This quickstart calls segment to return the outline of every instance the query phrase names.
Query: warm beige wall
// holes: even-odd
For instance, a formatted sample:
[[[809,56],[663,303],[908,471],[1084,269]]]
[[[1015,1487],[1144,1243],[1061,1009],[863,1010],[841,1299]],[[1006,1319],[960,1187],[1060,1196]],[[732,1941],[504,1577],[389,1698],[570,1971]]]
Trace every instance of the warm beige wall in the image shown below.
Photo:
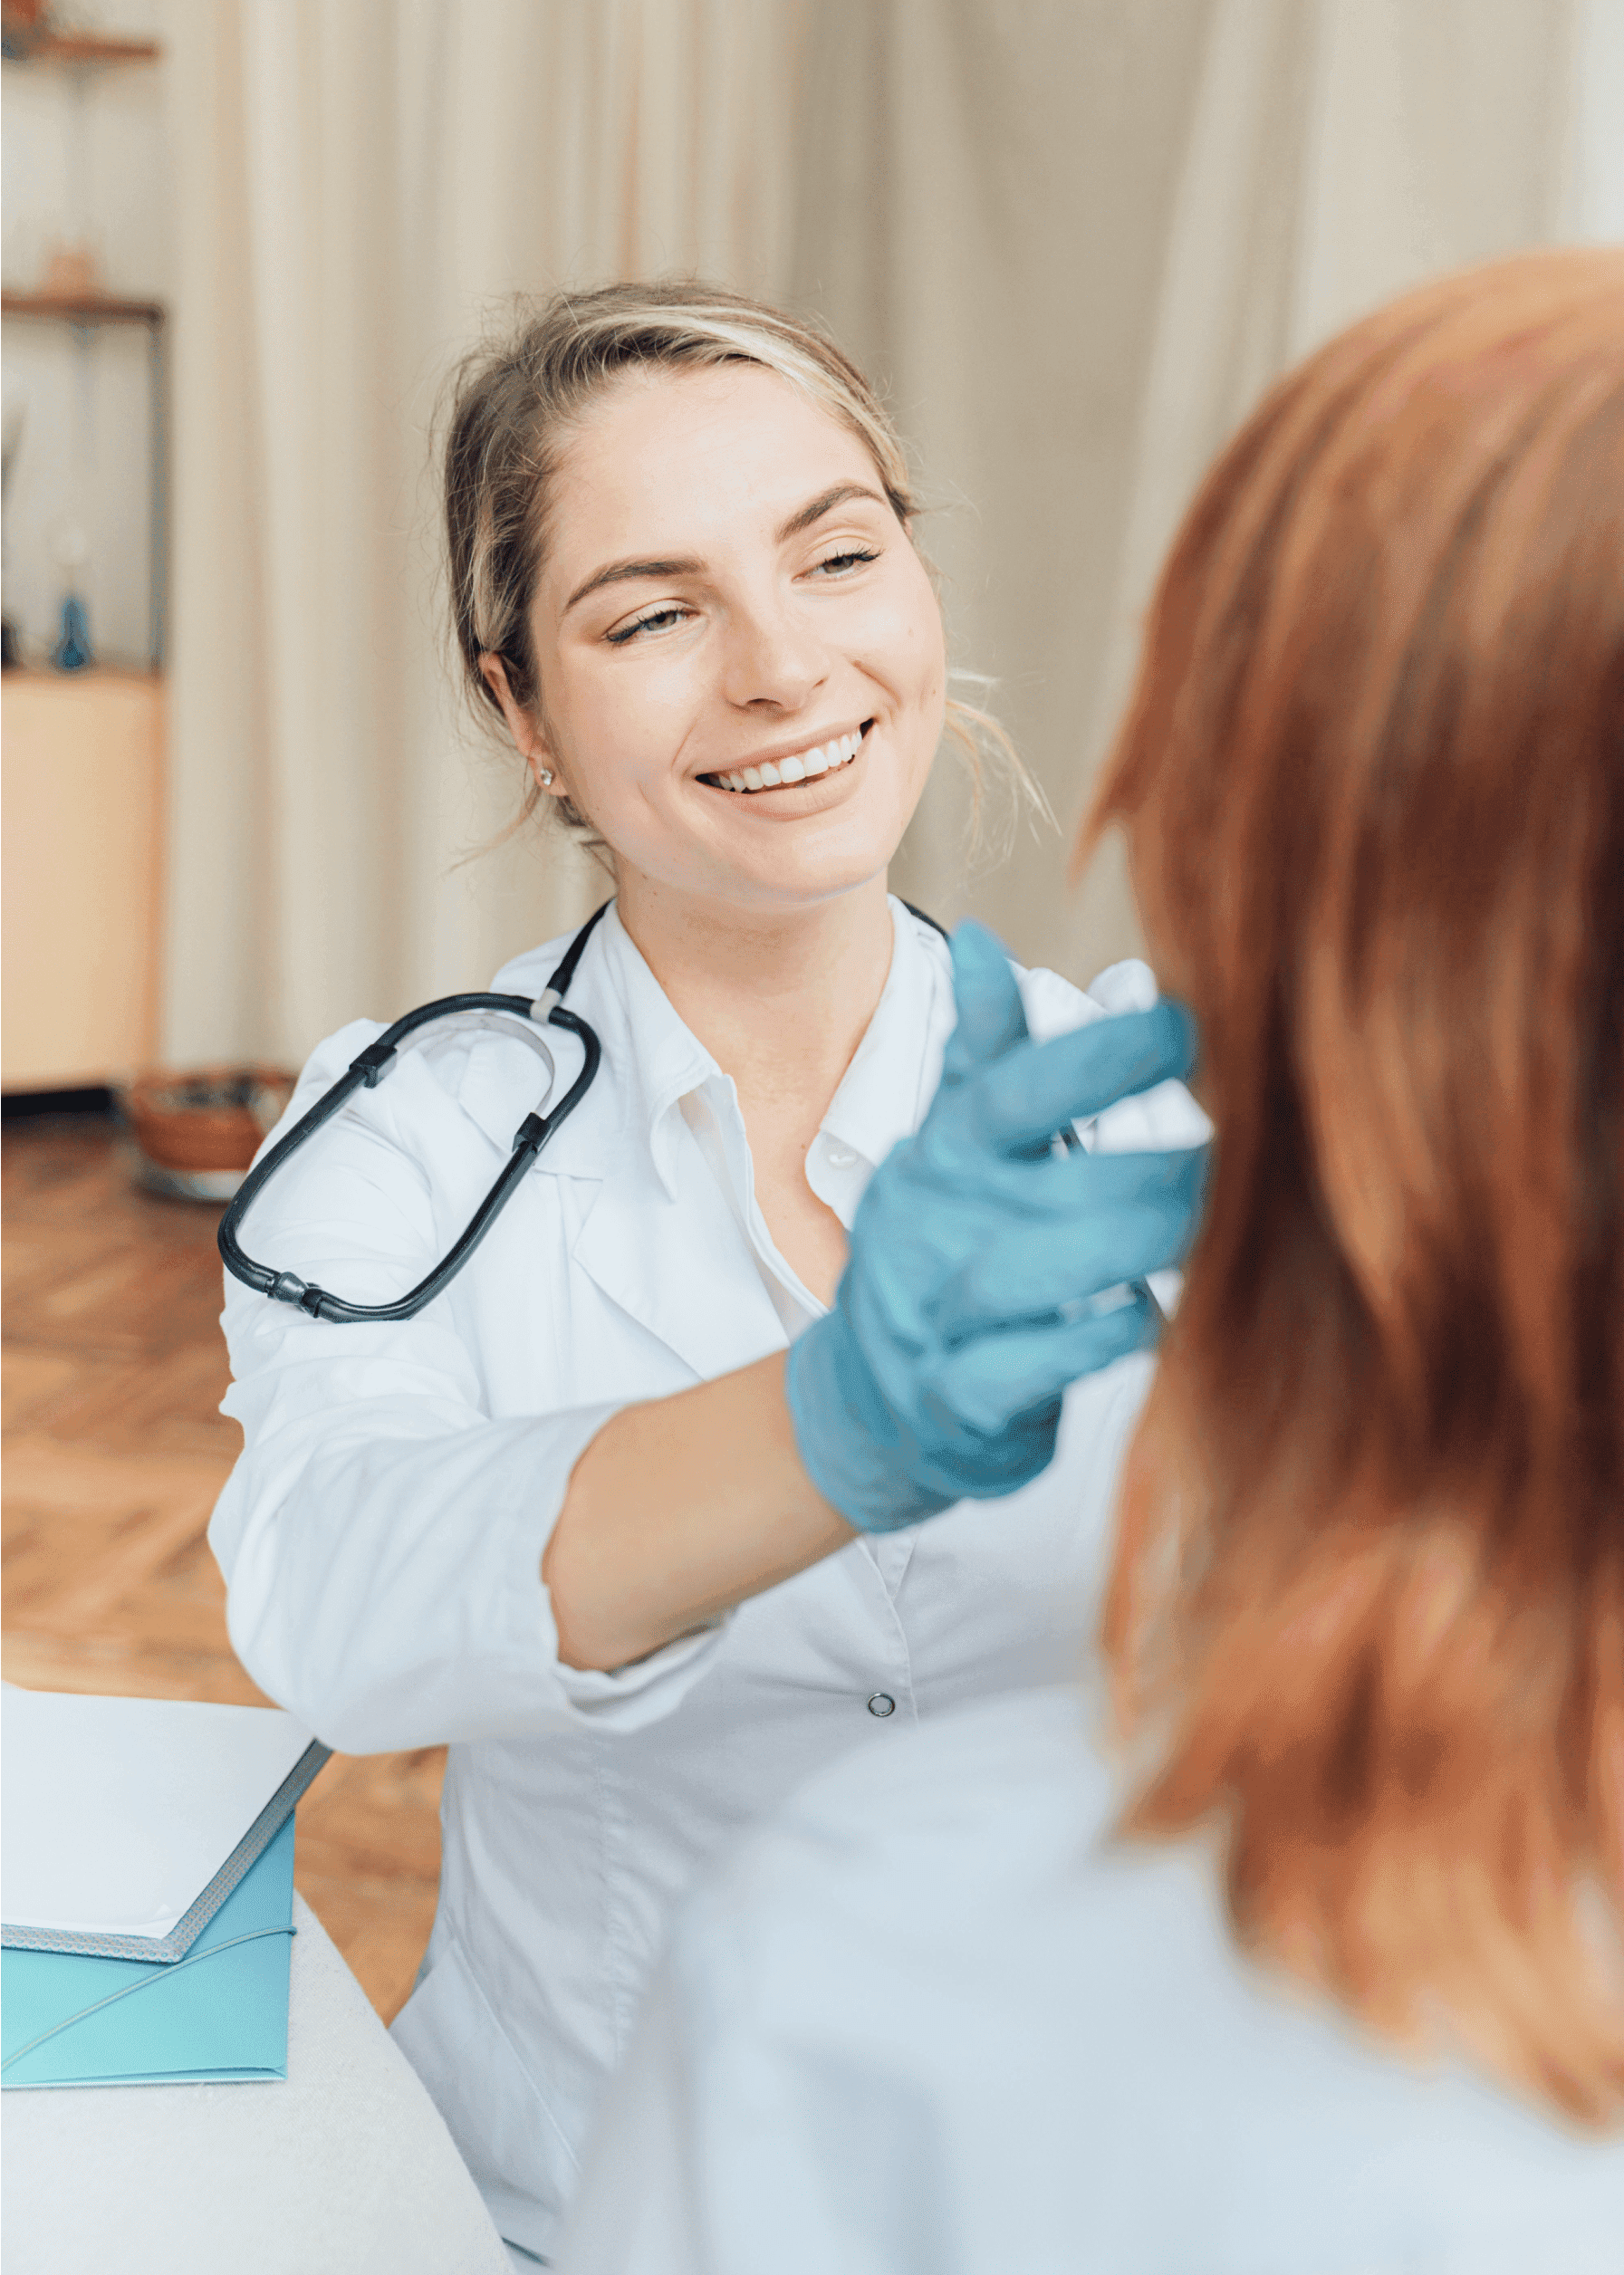
[[[172,77],[179,212],[168,1048],[177,1057],[301,1056],[323,1030],[485,979],[505,955],[572,923],[602,888],[601,876],[536,837],[457,868],[513,810],[512,767],[462,740],[442,665],[428,429],[437,382],[494,302],[564,283],[689,268],[817,308],[881,375],[920,455],[958,657],[1002,677],[999,703],[1068,829],[1080,811],[1131,666],[1135,622],[1177,515],[1206,461],[1275,371],[1369,302],[1443,267],[1599,226],[1595,199],[1572,201],[1574,125],[1605,151],[1614,112],[1591,82],[1624,81],[1624,60],[1595,28],[1619,0],[549,0],[415,10],[383,0],[317,10],[195,0],[177,14]],[[960,855],[963,791],[944,765],[898,869],[908,895],[947,918],[971,907],[1025,955],[1083,977],[1136,941],[1130,897],[1110,866],[1069,894],[1062,837],[1023,838],[1008,864],[966,884]]]
[[[181,1061],[240,1054],[297,1062],[321,1033],[361,1013],[390,1018],[422,998],[485,983],[505,957],[575,921],[603,894],[602,874],[558,841],[532,835],[470,861],[514,811],[516,762],[468,739],[445,670],[428,429],[444,375],[516,291],[695,267],[770,294],[784,284],[802,0],[495,0],[450,9],[360,0],[322,10],[192,0],[173,25],[178,257],[170,923],[165,1027],[168,1052]]]
[[[100,670],[70,677],[17,671],[0,681],[3,879],[3,1024],[0,1028],[0,1075],[7,1090],[100,1085],[148,1062],[155,1045],[162,784],[163,694],[152,677]]]
[[[1609,71],[1624,116],[1624,68],[1590,0],[823,0],[803,126],[806,171],[794,285],[887,379],[942,512],[927,523],[927,544],[945,570],[958,655],[1003,680],[997,702],[1062,821],[1062,838],[1023,836],[1006,865],[960,881],[961,787],[943,768],[904,851],[904,889],[945,917],[974,910],[1028,956],[1083,977],[1138,944],[1132,902],[1111,848],[1077,894],[1064,887],[1065,848],[1125,692],[1153,574],[1203,468],[1273,377],[1355,315],[1428,274],[1607,224],[1573,199],[1574,134]]]

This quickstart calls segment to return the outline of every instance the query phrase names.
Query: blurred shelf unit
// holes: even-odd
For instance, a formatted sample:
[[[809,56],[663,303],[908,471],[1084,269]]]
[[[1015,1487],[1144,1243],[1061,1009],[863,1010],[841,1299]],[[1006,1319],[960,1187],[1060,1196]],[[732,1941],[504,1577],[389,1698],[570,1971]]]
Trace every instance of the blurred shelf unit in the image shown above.
[[[155,1052],[159,961],[164,781],[164,688],[158,674],[94,668],[73,674],[14,668],[0,680],[0,731],[5,738],[0,822],[0,1086],[9,1092],[75,1089],[115,1081],[150,1061]]]
[[[159,302],[126,299],[98,293],[72,295],[42,293],[24,293],[7,289],[0,293],[0,315],[13,318],[65,322],[76,325],[139,325],[157,329],[165,322],[165,311]]]
[[[153,1058],[158,1018],[164,802],[164,686],[157,667],[162,646],[166,511],[166,312],[161,303],[91,290],[0,291],[0,317],[66,326],[80,353],[90,355],[93,336],[106,326],[144,329],[149,343],[152,584],[151,669],[7,669],[0,682],[0,1084],[8,1093],[66,1090],[119,1081]],[[0,20],[6,66],[62,70],[79,82],[106,69],[157,62],[159,43],[53,26],[41,0],[5,0]]]
[[[87,353],[91,332],[106,326],[144,328],[148,340],[149,449],[150,470],[149,573],[150,610],[147,660],[154,671],[161,667],[164,648],[168,562],[168,376],[165,349],[166,311],[160,302],[100,293],[30,293],[6,289],[0,292],[0,320],[65,323]]]
[[[81,71],[156,62],[162,51],[157,40],[55,24],[52,0],[4,0],[0,7],[0,51],[5,62]]]

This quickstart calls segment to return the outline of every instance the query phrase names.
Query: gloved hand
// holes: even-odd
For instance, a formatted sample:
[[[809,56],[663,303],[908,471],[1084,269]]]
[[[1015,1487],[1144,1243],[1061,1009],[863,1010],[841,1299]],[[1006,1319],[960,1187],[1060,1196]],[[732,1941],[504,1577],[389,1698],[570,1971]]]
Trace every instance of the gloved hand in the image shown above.
[[[965,1497],[1000,1497],[1037,1475],[1052,1457],[1064,1387],[1153,1339],[1160,1318],[1142,1284],[1116,1306],[1095,1308],[1090,1301],[1182,1261],[1197,1219],[1207,1149],[1133,1154],[1057,1150],[1054,1134],[1101,1112],[1115,1100],[1188,1071],[1195,1055],[1194,1022],[1176,1003],[1104,1019],[1041,1044],[1030,1040],[1015,978],[997,940],[968,921],[951,938],[958,1023],[947,1045],[940,1087],[918,1131],[895,1147],[871,1180],[854,1219],[849,1259],[831,1310],[792,1344],[785,1385],[802,1460],[817,1489],[859,1530],[881,1532],[917,1521]]]

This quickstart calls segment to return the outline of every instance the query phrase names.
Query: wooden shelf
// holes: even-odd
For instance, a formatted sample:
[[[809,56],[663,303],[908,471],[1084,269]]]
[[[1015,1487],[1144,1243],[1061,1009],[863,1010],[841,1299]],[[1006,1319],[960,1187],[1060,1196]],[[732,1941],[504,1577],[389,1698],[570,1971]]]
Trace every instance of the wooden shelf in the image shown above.
[[[23,319],[62,321],[82,325],[126,324],[158,327],[165,322],[165,311],[161,303],[125,299],[105,294],[63,295],[6,291],[0,294],[0,314]]]
[[[35,37],[21,30],[8,29],[6,61],[34,64],[44,63],[68,67],[101,67],[153,62],[159,59],[163,51],[157,41],[123,39],[86,33],[43,33]]]
[[[74,672],[63,672],[54,667],[38,663],[7,666],[0,681],[7,690],[16,686],[77,684],[82,686],[108,682],[162,685],[163,669],[142,662],[120,658],[99,659],[91,665]]]

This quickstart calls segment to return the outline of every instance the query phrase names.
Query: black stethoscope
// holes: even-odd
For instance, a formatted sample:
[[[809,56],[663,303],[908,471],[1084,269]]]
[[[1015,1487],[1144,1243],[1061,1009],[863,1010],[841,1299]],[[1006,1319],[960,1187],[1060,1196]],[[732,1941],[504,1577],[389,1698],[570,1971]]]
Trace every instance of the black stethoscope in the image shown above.
[[[410,1319],[439,1295],[468,1262],[519,1185],[533,1161],[591,1089],[602,1058],[600,1038],[587,1021],[563,1007],[562,1002],[593,930],[612,903],[605,901],[576,933],[542,994],[534,1000],[513,994],[474,993],[452,995],[421,1005],[392,1024],[351,1062],[343,1075],[248,1174],[221,1221],[217,1246],[228,1272],[258,1293],[299,1308],[313,1318],[336,1323],[393,1322]],[[461,1235],[437,1267],[403,1296],[389,1303],[363,1304],[348,1301],[294,1274],[255,1262],[244,1252],[237,1236],[247,1212],[273,1176],[362,1087],[372,1089],[389,1070],[400,1045],[416,1032],[439,1019],[478,1013],[504,1014],[524,1022],[524,1034],[547,1065],[549,1095],[554,1070],[551,1055],[533,1028],[546,1022],[578,1037],[584,1052],[584,1064],[554,1110],[527,1114],[513,1138],[510,1157]],[[904,902],[910,913],[947,937],[936,919]]]

